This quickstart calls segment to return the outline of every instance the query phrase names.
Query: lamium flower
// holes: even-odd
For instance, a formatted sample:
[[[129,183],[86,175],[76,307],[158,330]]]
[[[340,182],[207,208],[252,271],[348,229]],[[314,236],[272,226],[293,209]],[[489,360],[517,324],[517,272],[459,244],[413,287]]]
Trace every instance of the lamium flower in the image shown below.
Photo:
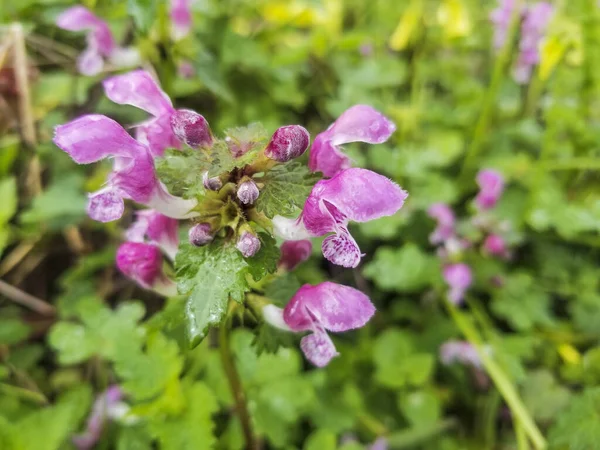
[[[279,236],[287,240],[296,240],[325,235],[331,233],[323,242],[322,247],[324,257],[333,263],[346,267],[356,267],[359,263],[362,255],[360,249],[347,228],[350,221],[364,222],[395,214],[403,205],[408,193],[385,177],[365,169],[353,168],[340,171],[333,178],[319,181],[313,188],[298,219],[294,221],[277,215],[273,221],[275,231]]]
[[[309,258],[312,251],[312,244],[310,240],[290,240],[285,242],[280,246],[281,256],[277,265],[287,271],[293,270],[296,266]]]
[[[163,271],[163,257],[159,247],[153,244],[142,243],[138,242],[125,242],[118,247],[116,258],[116,263],[119,270],[126,276],[131,279],[144,288],[153,290],[163,295],[168,296],[176,295],[177,292],[175,283],[166,276]]]
[[[309,164],[310,170],[322,172],[327,177],[331,177],[340,171],[351,166],[350,159],[341,152],[341,144],[356,142],[363,142],[373,144],[384,143],[396,129],[394,123],[369,105],[355,105],[347,110],[325,131],[316,136],[310,151]]]
[[[540,62],[540,53],[539,48],[547,27],[554,13],[554,8],[550,3],[544,2],[539,2],[527,8],[521,27],[521,36],[519,44],[519,55],[513,73],[513,77],[517,83],[524,84],[528,82],[531,77],[534,66]]]
[[[258,237],[254,233],[247,231],[243,231],[237,241],[236,247],[242,254],[246,258],[254,256],[261,248],[261,243]]]
[[[136,212],[136,220],[132,226],[126,231],[126,239],[131,242],[147,242],[155,244],[159,246],[171,260],[174,260],[179,245],[178,230],[178,220],[170,218],[153,210],[141,210]]]
[[[493,256],[497,256],[503,258],[510,258],[510,252],[507,247],[506,243],[503,237],[497,234],[489,234],[485,239],[483,243],[483,248],[484,252],[488,254]]]
[[[241,183],[238,187],[237,192],[237,197],[242,203],[246,205],[250,205],[254,203],[257,199],[259,195],[259,190],[255,182],[251,180],[246,180]]]
[[[80,450],[89,450],[93,448],[100,439],[107,420],[108,419],[120,419],[128,412],[129,408],[126,404],[122,402],[123,393],[119,386],[113,385],[97,397],[93,405],[91,413],[88,419],[85,431],[83,433],[73,436],[72,440],[74,445]]]
[[[450,288],[448,295],[448,299],[453,303],[457,305],[463,302],[466,291],[472,283],[472,273],[470,267],[463,263],[447,264],[443,269],[443,278]]]
[[[198,215],[191,210],[196,206],[196,200],[186,200],[169,194],[156,175],[152,156],[148,148],[130,136],[117,122],[103,115],[87,115],[55,128],[54,144],[70,155],[77,164],[88,164],[110,157],[114,158],[113,170],[107,180],[105,187],[89,196],[88,213],[95,221],[106,222],[116,220],[122,216],[124,209],[124,199],[130,199],[147,206],[169,217],[176,218],[186,218]]]
[[[77,65],[80,73],[90,76],[96,75],[102,71],[106,60],[118,67],[130,67],[139,64],[140,60],[140,56],[138,50],[132,47],[126,48],[118,47],[106,22],[96,16],[88,9],[82,6],[74,6],[61,13],[57,19],[57,26],[68,31],[87,31],[87,49],[79,56]]]
[[[110,100],[118,104],[127,104],[143,110],[154,116],[136,127],[136,136],[137,140],[149,147],[153,156],[158,157],[162,156],[166,148],[179,148],[179,141],[176,137],[171,127],[171,115],[175,112],[170,99],[149,73],[143,70],[137,70],[111,77],[103,81],[105,93]]]
[[[170,0],[171,33],[174,40],[179,40],[187,36],[190,32],[192,28],[192,23],[191,0]]]
[[[302,155],[307,149],[310,143],[310,134],[304,127],[297,125],[288,125],[280,128],[276,130],[265,150],[265,155],[269,158],[281,162],[287,162]]]
[[[507,38],[511,20],[516,7],[515,0],[499,0],[497,8],[492,11],[490,15],[490,19],[494,26],[494,31],[493,46],[498,52],[504,45]]]
[[[436,244],[443,243],[455,235],[455,216],[451,208],[447,204],[441,203],[437,203],[432,205],[431,205],[427,212],[429,216],[437,221],[437,224],[436,228],[430,236],[429,239],[432,244]]]
[[[178,140],[193,148],[212,145],[213,139],[208,123],[203,116],[191,110],[181,109],[173,112],[170,119],[171,128]]]
[[[488,210],[495,207],[504,190],[504,177],[498,172],[491,169],[482,169],[477,175],[476,180],[480,190],[475,199],[476,206],[481,210]]]
[[[455,362],[458,362],[465,365],[469,365],[476,368],[482,368],[482,363],[477,351],[473,345],[466,341],[449,340],[440,347],[440,359],[444,365],[449,365]]]
[[[269,305],[263,308],[263,314],[266,321],[276,327],[289,331],[299,332],[308,331],[312,332],[301,339],[301,348],[308,360],[318,367],[322,367],[328,364],[332,358],[338,355],[336,349],[326,331],[341,332],[363,327],[375,313],[375,308],[367,296],[356,289],[330,282],[324,282],[315,286],[305,285],[298,290],[283,310],[273,305]]]

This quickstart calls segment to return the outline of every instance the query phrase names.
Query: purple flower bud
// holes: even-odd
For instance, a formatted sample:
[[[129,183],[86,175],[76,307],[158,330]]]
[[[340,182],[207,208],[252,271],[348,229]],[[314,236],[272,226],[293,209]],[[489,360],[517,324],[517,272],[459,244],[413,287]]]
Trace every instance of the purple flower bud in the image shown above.
[[[312,251],[312,244],[310,240],[290,240],[283,243],[280,248],[281,250],[281,256],[278,265],[288,271],[292,270],[299,264],[309,258]]]
[[[495,256],[506,258],[510,255],[507,248],[506,243],[503,237],[497,234],[489,234],[484,241],[483,246],[484,251],[489,254]]]
[[[482,368],[482,363],[477,351],[473,345],[466,341],[449,340],[440,347],[440,359],[444,365],[448,365],[457,362],[461,363],[465,365],[470,365],[476,368]],[[490,347],[484,347],[483,350],[488,353],[490,352]]]
[[[207,122],[203,116],[191,110],[180,109],[175,111],[171,117],[171,125],[173,132],[178,139],[193,148],[197,148],[201,146],[210,146],[213,140],[209,126]]]
[[[208,176],[208,172],[204,172],[203,177],[203,186],[207,189],[213,191],[219,191],[222,187],[223,185],[221,180],[219,177],[215,177],[209,178]]]
[[[257,199],[259,195],[259,190],[256,184],[252,180],[248,180],[241,183],[238,188],[237,192],[237,196],[240,201],[244,204],[249,205],[254,203]]]
[[[443,275],[444,279],[450,288],[448,295],[450,301],[455,304],[461,304],[463,301],[465,293],[472,282],[472,275],[470,267],[462,262],[445,266],[443,270]]]
[[[299,125],[290,125],[281,127],[276,130],[265,150],[265,155],[269,158],[281,162],[287,162],[302,155],[307,149],[310,143],[310,135],[306,129]]]
[[[214,238],[214,234],[211,226],[207,223],[200,223],[193,226],[189,231],[189,239],[190,243],[196,246],[202,246],[207,244],[211,242]]]
[[[242,254],[246,258],[254,256],[261,248],[261,243],[258,237],[254,234],[247,231],[243,231],[237,242],[236,247]]]

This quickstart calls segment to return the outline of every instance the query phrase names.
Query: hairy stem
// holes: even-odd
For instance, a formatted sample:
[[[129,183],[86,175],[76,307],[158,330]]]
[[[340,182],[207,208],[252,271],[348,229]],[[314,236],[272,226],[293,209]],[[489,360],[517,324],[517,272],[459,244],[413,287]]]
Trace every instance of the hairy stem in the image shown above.
[[[234,399],[236,412],[241,423],[246,444],[245,448],[252,450],[259,450],[258,443],[253,432],[250,416],[247,407],[246,399],[240,378],[235,366],[235,362],[231,351],[229,339],[229,329],[227,321],[220,326],[219,333],[219,345],[222,364],[230,386]]]

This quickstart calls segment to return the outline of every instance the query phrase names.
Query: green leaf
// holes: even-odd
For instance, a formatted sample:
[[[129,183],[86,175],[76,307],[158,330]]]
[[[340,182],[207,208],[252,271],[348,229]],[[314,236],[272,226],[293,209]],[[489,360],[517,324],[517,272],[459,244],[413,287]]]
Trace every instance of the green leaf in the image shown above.
[[[549,436],[550,448],[576,450],[587,450],[597,448],[598,442],[600,442],[600,388],[593,388],[585,391],[580,395],[574,398],[567,409],[559,416],[555,425],[550,429]]]
[[[565,407],[569,402],[571,395],[568,389],[558,385],[551,372],[547,370],[542,369],[531,373],[523,384],[522,389],[522,397],[525,404],[535,419],[543,422],[554,419]]]
[[[307,439],[304,445],[304,450],[336,450],[336,434],[327,430],[321,429],[312,433]]]
[[[271,218],[276,215],[280,215],[289,217],[297,215],[298,208],[302,208],[315,183],[322,177],[319,174],[311,173],[308,167],[298,162],[292,162],[282,165],[278,165],[274,167],[262,177],[256,179],[257,182],[265,184],[255,204],[258,211],[264,213],[267,217]]]
[[[0,198],[2,201],[0,204],[0,226],[7,224],[9,220],[13,217],[17,210],[17,205],[18,201],[16,181],[14,177],[10,177],[0,181]]]
[[[258,235],[261,242],[261,249],[254,255],[246,260],[249,265],[248,271],[255,281],[259,281],[267,275],[276,271],[278,262],[280,257],[280,251],[274,238],[270,235],[266,233],[259,233]]]
[[[269,136],[263,125],[257,122],[255,122],[245,127],[236,127],[225,130],[226,139],[228,143],[228,147],[236,150],[240,153],[243,153],[243,158],[248,159],[248,155],[256,155],[260,150],[264,149],[268,142]]]
[[[192,385],[185,394],[187,400],[187,408],[180,417],[157,418],[149,424],[149,428],[152,435],[158,440],[161,450],[210,450],[214,448],[216,440],[213,434],[214,425],[211,416],[218,411],[218,405],[215,397],[205,384],[198,382]]]
[[[211,91],[217,97],[229,103],[234,103],[234,96],[223,75],[219,69],[219,65],[212,54],[206,51],[201,51],[193,61],[195,71],[198,77],[203,82],[207,89]]]
[[[365,266],[364,275],[375,282],[377,286],[384,290],[392,290],[400,292],[408,292],[418,290],[430,285],[431,281],[439,277],[439,269],[437,261],[431,256],[421,251],[419,247],[411,242],[398,249],[389,247],[378,248],[372,261]]]
[[[158,4],[157,0],[127,0],[127,9],[128,13],[133,19],[136,26],[140,31],[145,32],[149,30],[157,16],[157,12]]]
[[[9,345],[15,344],[27,338],[30,332],[30,328],[20,320],[16,318],[5,317],[7,318],[0,318],[0,344]]]
[[[399,407],[403,414],[413,427],[418,427],[432,425],[436,423],[441,418],[441,404],[439,399],[433,392],[426,390],[422,390],[411,393],[398,392],[398,401]]]
[[[179,293],[187,296],[186,313],[188,334],[192,345],[197,345],[206,335],[210,326],[217,326],[225,315],[228,303],[230,297],[237,302],[242,302],[245,294],[249,289],[246,276],[249,272],[249,263],[235,247],[232,243],[216,240],[206,246],[196,247],[188,243],[181,246],[177,254],[175,264],[178,288]]]

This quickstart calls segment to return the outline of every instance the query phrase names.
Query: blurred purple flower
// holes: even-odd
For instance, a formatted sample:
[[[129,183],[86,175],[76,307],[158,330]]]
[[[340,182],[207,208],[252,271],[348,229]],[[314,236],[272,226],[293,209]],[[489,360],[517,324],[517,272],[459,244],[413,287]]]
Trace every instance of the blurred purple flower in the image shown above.
[[[438,203],[431,205],[427,212],[429,216],[437,221],[437,227],[429,237],[431,244],[439,244],[444,242],[451,238],[455,233],[455,217],[453,211],[447,204],[441,203]]]
[[[353,142],[361,142],[376,144],[385,142],[395,130],[396,126],[386,117],[369,105],[355,105],[348,109],[325,131],[317,135],[310,150],[309,165],[310,169],[315,172],[320,171],[327,177],[331,177],[340,171],[351,166],[349,158],[341,152],[341,144]]]
[[[510,257],[510,253],[507,247],[506,242],[503,237],[497,234],[489,234],[485,239],[483,243],[483,250],[488,254],[493,256],[497,256],[505,259]]]
[[[443,276],[450,289],[448,293],[448,300],[457,305],[463,303],[465,293],[472,283],[472,273],[470,267],[463,263],[447,264],[443,269]]]
[[[481,368],[482,366],[481,360],[477,351],[473,345],[466,341],[449,340],[440,347],[440,358],[443,364],[448,365],[457,362],[477,368]]]
[[[493,45],[496,50],[500,50],[504,45],[506,41],[512,16],[515,9],[515,0],[498,0],[498,7],[491,12],[490,19],[494,26],[494,32]]]
[[[479,210],[488,210],[494,208],[502,195],[504,190],[504,177],[498,172],[491,169],[482,169],[477,175],[476,180],[480,190],[475,199],[475,202]]]
[[[280,248],[281,252],[281,257],[277,265],[287,271],[293,270],[296,266],[309,258],[312,251],[312,244],[310,240],[288,240],[283,243]]]
[[[190,32],[192,28],[192,23],[191,0],[170,0],[170,9],[171,27],[173,39],[179,40],[187,36]]]
[[[168,296],[176,295],[177,291],[175,283],[166,276],[163,271],[163,257],[158,245],[136,242],[125,242],[118,247],[116,258],[116,263],[119,270],[126,276],[131,279],[144,288],[153,290],[163,295]]]

